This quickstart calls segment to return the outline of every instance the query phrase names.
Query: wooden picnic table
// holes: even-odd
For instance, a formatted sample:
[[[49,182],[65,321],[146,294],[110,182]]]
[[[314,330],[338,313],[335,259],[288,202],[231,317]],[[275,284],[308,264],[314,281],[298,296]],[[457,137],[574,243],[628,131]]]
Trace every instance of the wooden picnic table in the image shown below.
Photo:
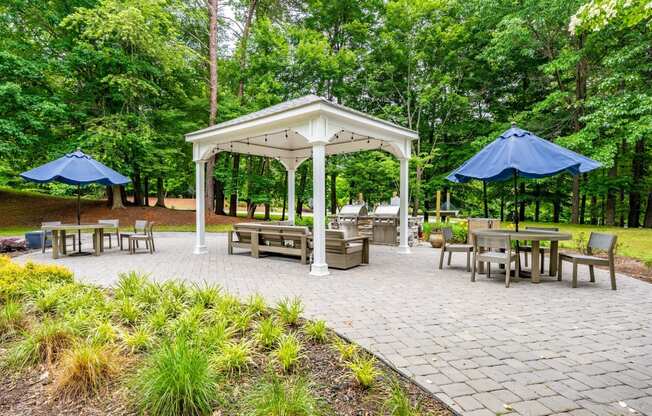
[[[46,232],[50,231],[52,234],[52,258],[55,259],[59,258],[60,254],[65,255],[67,254],[66,244],[65,239],[67,231],[73,231],[93,230],[94,251],[93,254],[98,257],[103,249],[104,229],[116,228],[106,224],[61,224],[59,225],[49,225],[41,227],[42,231]]]
[[[557,272],[558,256],[558,249],[559,241],[572,240],[572,234],[555,231],[525,230],[519,231],[503,229],[483,229],[472,232],[475,235],[484,235],[488,236],[495,235],[509,235],[512,240],[523,241],[531,241],[531,268],[530,275],[532,283],[540,283],[540,256],[540,245],[541,241],[550,241],[549,272],[549,276],[555,276]]]

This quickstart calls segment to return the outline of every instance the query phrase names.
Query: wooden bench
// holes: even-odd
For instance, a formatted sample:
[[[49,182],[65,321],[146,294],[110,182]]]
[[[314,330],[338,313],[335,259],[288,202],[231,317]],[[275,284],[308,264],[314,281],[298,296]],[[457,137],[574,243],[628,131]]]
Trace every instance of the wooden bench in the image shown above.
[[[228,233],[228,253],[233,255],[233,248],[238,248],[250,250],[252,256],[258,258],[261,253],[272,253],[299,257],[302,264],[307,264],[310,249],[308,242],[310,234],[308,227],[283,225],[248,223],[242,223],[233,225],[233,230]]]
[[[340,269],[349,269],[356,266],[369,263],[369,236],[362,236],[346,237],[344,230],[326,230],[326,261],[329,267]]]

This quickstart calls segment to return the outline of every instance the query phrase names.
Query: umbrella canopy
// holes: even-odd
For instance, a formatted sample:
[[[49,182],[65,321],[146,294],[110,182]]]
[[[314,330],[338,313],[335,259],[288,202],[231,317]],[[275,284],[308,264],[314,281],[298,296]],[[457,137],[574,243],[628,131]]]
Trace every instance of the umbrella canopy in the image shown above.
[[[486,182],[501,181],[514,178],[515,196],[517,200],[517,192],[516,185],[518,176],[529,178],[541,178],[565,172],[575,175],[593,170],[601,166],[600,163],[546,140],[540,138],[530,132],[521,129],[512,123],[512,127],[447,176],[448,180],[459,183],[464,183],[474,179]],[[518,230],[518,218],[515,214],[516,229]]]
[[[84,185],[92,183],[97,183],[108,186],[113,185],[123,185],[129,183],[130,179],[111,169],[79,150],[68,154],[60,158],[28,171],[21,173],[20,176],[27,180],[35,182],[44,183],[52,181],[56,181],[72,185]]]
[[[518,176],[530,178],[539,178],[556,175],[565,171],[573,175],[590,171],[601,166],[601,164],[593,160],[546,140],[540,138],[529,132],[512,125],[512,127],[450,174],[447,179],[454,182],[463,183],[473,179],[483,180],[489,182],[506,180],[512,178],[515,172]]]
[[[21,173],[20,176],[27,180],[40,183],[55,181],[77,186],[77,223],[80,224],[80,186],[92,183],[98,183],[106,186],[117,185],[123,185],[129,183],[130,179],[111,169],[77,149],[75,152],[67,154],[60,158],[28,171]],[[80,232],[78,229],[78,251],[81,255],[81,243]]]

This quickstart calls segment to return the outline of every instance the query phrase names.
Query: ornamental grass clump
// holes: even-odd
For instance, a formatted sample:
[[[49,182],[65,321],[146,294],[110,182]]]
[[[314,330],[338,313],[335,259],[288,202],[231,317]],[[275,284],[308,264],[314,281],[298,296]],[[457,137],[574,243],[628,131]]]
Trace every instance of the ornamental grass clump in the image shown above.
[[[3,341],[11,339],[18,335],[20,331],[26,329],[28,322],[23,306],[19,302],[9,301],[0,307],[0,341]]]
[[[304,331],[307,337],[311,340],[318,343],[323,343],[327,340],[328,336],[327,328],[325,321],[321,320],[310,322],[304,325]]]
[[[349,343],[342,339],[336,337],[334,341],[334,346],[339,355],[340,362],[347,362],[353,359],[357,356],[359,352],[359,348],[356,344]]]
[[[123,333],[122,337],[124,344],[131,353],[139,353],[148,351],[154,346],[155,338],[151,331],[146,326],[142,325],[130,331]]]
[[[147,359],[131,381],[130,385],[135,404],[141,413],[156,416],[184,416],[207,415],[211,413],[216,394],[217,385],[215,373],[209,364],[208,356],[200,349],[190,344],[187,340],[177,339],[172,342],[166,343]]]
[[[268,317],[258,323],[254,336],[259,345],[264,349],[269,349],[274,346],[276,342],[283,333],[283,326],[279,323],[272,317]]]
[[[75,337],[71,328],[63,321],[46,318],[43,322],[24,334],[26,337],[14,345],[8,352],[6,359],[6,364],[12,368],[21,369],[28,367],[35,364],[43,363],[52,364],[57,358],[61,352],[73,344]]]
[[[267,310],[267,305],[265,299],[258,292],[248,297],[246,304],[247,309],[255,316],[261,316],[266,314]]]
[[[62,355],[55,377],[54,389],[57,393],[67,398],[75,398],[88,396],[95,393],[113,377],[119,372],[119,356],[112,347],[87,343],[80,343],[65,351]]]
[[[392,416],[419,416],[421,412],[418,404],[413,405],[411,399],[395,377],[391,382],[389,391],[389,395],[384,404],[384,407],[387,413]]]
[[[219,302],[221,295],[221,290],[219,286],[204,283],[204,285],[194,284],[191,292],[192,304],[196,305],[200,305],[207,309],[214,308]]]
[[[303,311],[303,304],[299,298],[296,297],[292,299],[286,298],[281,299],[277,305],[278,315],[282,322],[288,325],[294,326],[297,324],[300,317]]]
[[[220,372],[230,375],[239,374],[248,369],[254,362],[252,357],[253,353],[252,343],[247,340],[242,340],[238,342],[227,342],[214,354],[211,361],[215,369]]]
[[[263,382],[257,385],[249,395],[245,398],[246,404],[247,414],[254,416],[317,416],[326,414],[325,409],[326,406],[317,399],[311,390],[311,385],[303,378],[291,378],[284,380],[271,372]]]
[[[375,367],[375,359],[371,357],[364,358],[358,357],[353,361],[347,364],[354,378],[361,387],[368,388],[375,382],[376,378],[380,375],[380,371]]]
[[[294,334],[288,334],[283,336],[278,340],[276,349],[272,353],[284,372],[289,372],[295,368],[299,361],[302,348],[300,341]]]
[[[114,313],[119,320],[124,324],[130,326],[134,326],[141,318],[143,314],[142,308],[134,298],[130,297],[124,297],[113,302],[112,306],[113,306]]]

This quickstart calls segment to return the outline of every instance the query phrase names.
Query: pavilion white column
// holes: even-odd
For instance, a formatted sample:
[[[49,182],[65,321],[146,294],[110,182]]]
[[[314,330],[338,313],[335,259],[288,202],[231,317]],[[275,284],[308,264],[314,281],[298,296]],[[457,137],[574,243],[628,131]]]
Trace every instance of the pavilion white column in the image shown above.
[[[312,147],[313,165],[313,262],[311,266],[310,274],[316,276],[324,276],[329,274],[328,267],[326,262],[325,241],[325,142],[314,142]]]
[[[288,187],[287,191],[288,209],[288,221],[292,224],[294,224],[295,220],[296,203],[295,202],[295,174],[296,170],[294,169],[287,169],[287,175]]]
[[[206,161],[200,160],[196,162],[196,190],[195,194],[196,200],[196,244],[194,250],[194,254],[204,254],[208,252],[205,242],[205,169]]]
[[[409,189],[408,185],[409,181],[409,158],[400,158],[400,236],[399,253],[407,254],[410,253],[410,248],[408,244],[408,229]]]

